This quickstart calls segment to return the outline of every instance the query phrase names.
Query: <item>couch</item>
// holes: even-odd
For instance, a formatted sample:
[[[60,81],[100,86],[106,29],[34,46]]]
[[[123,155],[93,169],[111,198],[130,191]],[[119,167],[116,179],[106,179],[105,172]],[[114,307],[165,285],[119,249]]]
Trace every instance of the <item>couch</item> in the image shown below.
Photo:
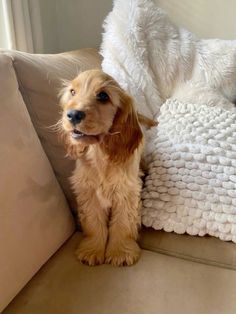
[[[235,244],[210,237],[195,237],[142,228],[139,241],[142,249],[141,259],[135,266],[118,268],[107,265],[89,267],[81,264],[75,259],[74,251],[81,238],[81,233],[77,230],[75,222],[75,201],[68,182],[68,178],[74,166],[74,162],[65,157],[65,150],[59,136],[52,127],[60,117],[60,108],[58,104],[58,96],[63,80],[71,79],[83,70],[100,67],[101,58],[95,49],[83,49],[76,51],[52,55],[36,55],[13,51],[0,51],[0,135],[1,143],[0,168],[0,312],[7,314],[119,314],[168,314],[172,313],[205,314],[236,314],[236,248]]]

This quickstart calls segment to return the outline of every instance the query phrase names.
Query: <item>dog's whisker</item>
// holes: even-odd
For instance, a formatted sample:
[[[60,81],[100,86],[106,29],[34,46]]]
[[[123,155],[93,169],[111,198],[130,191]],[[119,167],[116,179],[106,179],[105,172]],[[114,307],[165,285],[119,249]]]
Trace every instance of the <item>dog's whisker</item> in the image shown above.
[[[54,132],[59,132],[63,131],[62,124],[62,120],[59,120],[58,122],[52,125],[48,126],[45,127],[45,128],[50,130]]]

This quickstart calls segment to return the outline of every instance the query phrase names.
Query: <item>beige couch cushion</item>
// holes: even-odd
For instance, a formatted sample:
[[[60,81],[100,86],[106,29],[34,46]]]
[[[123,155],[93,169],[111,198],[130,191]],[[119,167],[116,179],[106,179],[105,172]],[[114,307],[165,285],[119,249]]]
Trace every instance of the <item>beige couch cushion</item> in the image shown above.
[[[207,236],[203,237],[195,236],[191,236],[186,234],[180,235],[173,233],[169,233],[162,231],[157,231],[151,228],[143,228],[140,237],[140,244],[142,248],[148,250],[160,253],[171,256],[178,257],[183,259],[220,267],[236,270],[236,244],[231,242],[225,242],[213,237]]]
[[[140,261],[136,265],[129,267],[119,268],[106,265],[91,267],[82,265],[75,259],[74,251],[78,243],[78,235],[75,235],[42,269],[16,298],[3,313],[4,314],[98,314],[194,314],[235,314],[236,304],[235,292],[236,272],[231,270],[208,266],[167,256],[153,252],[143,250]]]
[[[0,141],[1,145],[0,162],[0,311],[18,292],[26,283],[71,234],[74,229],[74,224],[64,196],[54,175],[52,169],[39,141],[20,93],[11,58],[0,53]]]
[[[34,126],[37,132],[43,147],[50,161],[56,175],[70,203],[71,207],[75,206],[74,199],[69,185],[68,178],[74,166],[74,162],[65,157],[66,154],[63,143],[60,141],[57,133],[48,127],[54,125],[58,120],[60,116],[60,108],[58,104],[58,94],[62,86],[62,79],[73,79],[79,72],[96,67],[100,67],[101,60],[96,50],[92,49],[83,49],[66,53],[51,55],[37,55],[19,52],[15,51],[6,53],[13,58],[13,64],[15,69],[22,94]]]

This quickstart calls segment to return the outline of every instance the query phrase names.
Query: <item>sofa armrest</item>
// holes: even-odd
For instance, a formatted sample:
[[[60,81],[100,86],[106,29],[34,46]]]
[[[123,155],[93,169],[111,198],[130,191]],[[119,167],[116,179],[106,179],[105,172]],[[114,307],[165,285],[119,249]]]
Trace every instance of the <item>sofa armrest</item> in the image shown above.
[[[48,159],[43,150],[31,121],[20,92],[15,72],[12,63],[12,59],[8,56],[0,53],[0,140],[1,144],[0,163],[0,312],[33,276],[39,269],[71,235],[74,231],[75,227],[73,219],[64,196],[54,175]]]

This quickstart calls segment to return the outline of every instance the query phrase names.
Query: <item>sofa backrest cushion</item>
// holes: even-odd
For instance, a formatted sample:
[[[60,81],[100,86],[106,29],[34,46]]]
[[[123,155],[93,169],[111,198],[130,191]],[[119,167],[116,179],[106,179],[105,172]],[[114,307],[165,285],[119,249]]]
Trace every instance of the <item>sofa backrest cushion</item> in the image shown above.
[[[20,93],[18,84],[11,58],[0,53],[0,141],[1,145],[0,152],[0,312],[48,259],[73,232],[74,228],[74,222],[66,201],[32,124],[24,102]]]
[[[73,194],[72,194],[68,178],[71,174],[74,167],[74,161],[67,159],[64,145],[57,133],[49,127],[55,124],[60,119],[60,111],[58,94],[62,87],[62,79],[70,80],[83,71],[93,68],[99,68],[101,63],[101,58],[95,49],[82,49],[80,50],[59,54],[43,55],[31,54],[14,51],[7,53],[13,58],[13,63],[17,76],[21,92],[34,126],[37,132],[43,147],[49,159],[60,184],[72,208],[76,206]]]

